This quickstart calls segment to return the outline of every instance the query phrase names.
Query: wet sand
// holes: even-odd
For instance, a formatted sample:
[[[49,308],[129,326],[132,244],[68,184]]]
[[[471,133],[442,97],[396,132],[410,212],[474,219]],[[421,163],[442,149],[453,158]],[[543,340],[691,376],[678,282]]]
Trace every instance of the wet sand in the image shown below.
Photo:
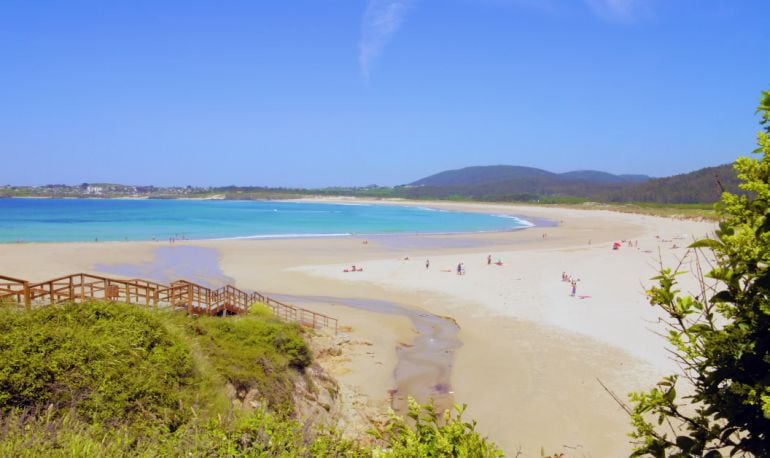
[[[101,273],[123,277],[147,279],[165,284],[169,284],[178,279],[183,279],[197,283],[206,287],[215,289],[225,285],[234,283],[234,279],[224,274],[219,264],[219,252],[212,248],[181,245],[177,246],[161,246],[154,248],[152,260],[136,263],[116,263],[110,264],[98,263],[93,267]]]
[[[462,345],[459,339],[459,327],[453,320],[432,314],[424,310],[381,300],[271,294],[276,299],[301,306],[317,306],[321,304],[337,304],[378,314],[395,315],[409,319],[416,334],[411,341],[398,342],[396,349],[397,363],[393,373],[394,388],[390,391],[392,409],[401,414],[406,414],[409,396],[422,403],[428,403],[431,399],[440,410],[451,408],[455,401],[450,378],[455,351]]]

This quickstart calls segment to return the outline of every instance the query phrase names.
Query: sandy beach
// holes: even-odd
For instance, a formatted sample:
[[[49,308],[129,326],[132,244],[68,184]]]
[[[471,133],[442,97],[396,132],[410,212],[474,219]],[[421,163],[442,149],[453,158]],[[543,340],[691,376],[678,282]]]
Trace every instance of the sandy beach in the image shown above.
[[[374,408],[384,409],[392,400],[400,349],[411,345],[418,333],[413,320],[398,313],[378,313],[376,303],[366,310],[349,301],[381,301],[452,319],[459,327],[459,348],[451,350],[451,371],[445,395],[469,406],[466,417],[478,420],[478,429],[503,447],[509,456],[540,456],[541,446],[547,453],[564,452],[569,456],[621,456],[630,453],[628,418],[596,379],[600,380],[620,396],[653,385],[659,376],[675,369],[658,334],[658,312],[647,303],[644,292],[661,263],[674,267],[685,255],[688,242],[713,232],[714,223],[602,211],[524,206],[420,202],[433,208],[507,214],[558,223],[510,232],[443,235],[352,236],[343,238],[199,241],[180,242],[172,247],[163,242],[40,244],[0,244],[0,273],[36,281],[76,272],[110,272],[110,266],[133,265],[135,276],[158,271],[173,277],[174,265],[153,266],[159,251],[196,247],[212,254],[210,265],[182,270],[188,275],[199,275],[211,281],[233,281],[237,286],[277,296],[294,297],[298,304],[339,318],[347,344],[342,355],[327,360],[329,372],[357,392]],[[570,283],[562,281],[563,272],[579,279],[573,298]],[[694,289],[696,283],[685,277],[682,290]],[[466,275],[457,275],[456,266],[463,262]],[[353,265],[364,268],[362,272],[343,272]],[[684,260],[685,270],[692,270],[691,257]],[[618,250],[612,250],[612,242],[623,242]]]

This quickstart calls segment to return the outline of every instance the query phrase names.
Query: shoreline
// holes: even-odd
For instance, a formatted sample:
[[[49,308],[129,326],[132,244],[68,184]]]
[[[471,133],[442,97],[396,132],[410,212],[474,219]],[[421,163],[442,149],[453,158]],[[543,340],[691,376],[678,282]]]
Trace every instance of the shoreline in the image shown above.
[[[460,327],[460,346],[452,362],[451,383],[457,403],[469,403],[468,417],[478,420],[479,430],[514,455],[519,446],[526,456],[537,456],[541,446],[548,452],[564,451],[565,444],[593,457],[628,454],[628,418],[595,381],[598,377],[620,395],[651,386],[672,367],[660,339],[651,332],[658,317],[646,301],[642,286],[654,275],[656,256],[669,266],[685,253],[670,242],[674,237],[706,235],[715,224],[596,210],[443,202],[440,206],[540,217],[559,222],[558,226],[500,233],[425,235],[400,244],[359,237],[275,240],[178,241],[179,246],[199,246],[216,249],[220,270],[239,286],[267,293],[379,300],[412,305],[439,316],[451,316]],[[351,342],[370,342],[352,346],[336,359],[330,372],[344,384],[355,387],[372,406],[388,406],[399,342],[409,342],[415,335],[411,322],[337,305],[318,305],[316,310],[336,317],[352,330],[346,332]],[[0,244],[0,272],[41,280],[77,270],[93,270],[95,264],[151,263],[161,242],[86,243],[74,244]],[[578,294],[591,296],[583,299],[569,297],[569,286],[558,279],[563,270],[580,278]],[[638,239],[639,249],[610,250],[613,241]],[[460,260],[469,267],[465,277],[449,272]],[[487,254],[502,258],[503,266],[486,266]],[[366,268],[361,273],[343,273],[343,267],[353,264]],[[431,269],[424,269],[425,258],[431,259]]]

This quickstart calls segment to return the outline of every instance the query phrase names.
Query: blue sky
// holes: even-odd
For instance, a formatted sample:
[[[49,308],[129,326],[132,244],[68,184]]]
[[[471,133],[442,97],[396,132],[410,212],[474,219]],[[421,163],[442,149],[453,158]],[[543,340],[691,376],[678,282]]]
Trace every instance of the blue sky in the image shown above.
[[[759,121],[755,111],[762,90],[770,89],[770,2],[763,0],[416,0],[216,1],[53,1],[3,0],[0,4],[0,183],[27,184],[102,182],[172,185],[250,185],[315,187],[332,185],[403,184],[443,170],[475,165],[509,164],[531,166],[558,172],[585,169],[664,176],[728,162],[753,150]]]

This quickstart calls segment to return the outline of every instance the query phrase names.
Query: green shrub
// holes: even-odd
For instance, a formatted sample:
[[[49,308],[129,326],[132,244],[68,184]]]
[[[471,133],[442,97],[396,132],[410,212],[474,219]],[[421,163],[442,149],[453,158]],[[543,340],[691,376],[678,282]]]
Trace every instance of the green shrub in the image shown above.
[[[273,319],[265,319],[259,316],[247,316],[224,319],[213,317],[201,317],[189,323],[188,329],[198,342],[202,350],[220,374],[241,392],[256,388],[273,409],[291,410],[291,395],[293,388],[291,368],[302,370],[312,362],[312,354],[301,333],[301,328],[295,324],[289,324]]]
[[[386,439],[386,447],[378,451],[380,455],[406,458],[417,457],[443,457],[476,458],[499,457],[504,455],[496,445],[475,431],[476,422],[463,422],[462,416],[467,406],[454,406],[456,414],[447,409],[442,416],[437,412],[433,403],[422,405],[410,397],[408,401],[409,407],[407,417],[415,424],[411,425],[401,417],[393,416],[384,434],[374,432],[377,437]]]
[[[253,303],[249,310],[249,316],[258,317],[265,319],[273,318],[274,317],[272,309],[264,303],[258,303]]]
[[[15,409],[41,410],[52,404],[57,409],[72,409],[92,422],[116,422],[140,419],[179,422],[176,413],[180,391],[184,391],[194,379],[193,363],[189,350],[184,343],[171,337],[157,317],[134,306],[94,302],[90,304],[40,308],[29,312],[3,311],[0,315],[0,412]]]
[[[655,279],[659,283],[648,291],[650,302],[664,311],[667,337],[682,373],[665,377],[653,388],[646,392],[632,393],[633,408],[631,412],[634,429],[631,435],[637,440],[634,456],[697,456],[720,457],[724,454],[746,456],[770,456],[770,114],[770,113],[770,90],[763,94],[759,111],[763,128],[758,134],[758,159],[742,157],[736,161],[735,168],[743,194],[723,193],[718,210],[720,221],[715,237],[696,241],[690,248],[710,250],[706,258],[715,258],[706,277],[715,281],[710,285],[701,277],[701,290],[697,296],[682,294],[675,278],[682,273],[665,267]],[[685,380],[685,389],[677,391],[679,380]]]

